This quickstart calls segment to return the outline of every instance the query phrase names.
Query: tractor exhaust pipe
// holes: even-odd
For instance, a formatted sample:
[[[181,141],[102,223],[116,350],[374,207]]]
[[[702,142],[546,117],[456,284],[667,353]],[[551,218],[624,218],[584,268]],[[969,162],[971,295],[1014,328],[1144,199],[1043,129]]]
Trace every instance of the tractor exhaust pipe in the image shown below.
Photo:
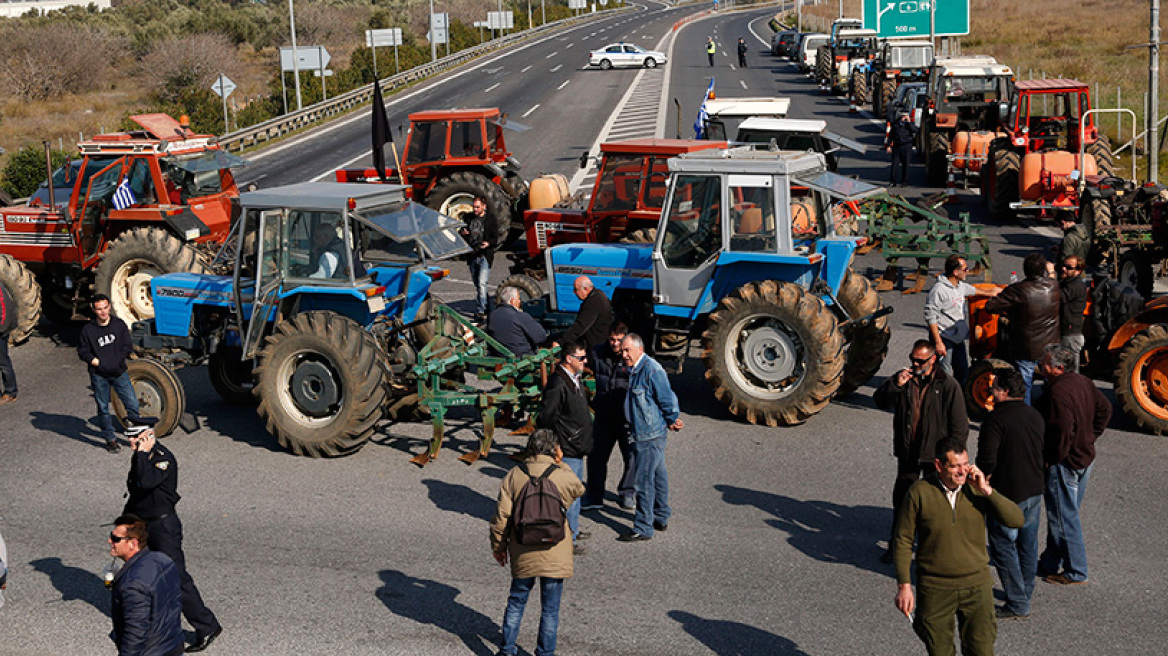
[[[43,143],[44,148],[48,183],[49,205],[50,209],[55,208],[55,193],[53,179],[53,174],[51,154],[51,145],[46,139]]]

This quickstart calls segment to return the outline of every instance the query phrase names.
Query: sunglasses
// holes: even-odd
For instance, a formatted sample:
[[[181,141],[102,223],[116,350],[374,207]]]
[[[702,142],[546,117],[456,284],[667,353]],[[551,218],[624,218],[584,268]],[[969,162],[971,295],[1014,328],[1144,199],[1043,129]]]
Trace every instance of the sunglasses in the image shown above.
[[[117,536],[112,531],[109,535],[110,542],[116,544],[126,540],[134,539],[129,536]]]
[[[910,357],[910,362],[916,365],[922,365],[926,364],[931,360],[933,356],[923,359],[913,358]]]
[[[580,361],[584,361],[588,359],[588,357],[585,353],[584,355],[569,355],[566,357],[571,358]]]

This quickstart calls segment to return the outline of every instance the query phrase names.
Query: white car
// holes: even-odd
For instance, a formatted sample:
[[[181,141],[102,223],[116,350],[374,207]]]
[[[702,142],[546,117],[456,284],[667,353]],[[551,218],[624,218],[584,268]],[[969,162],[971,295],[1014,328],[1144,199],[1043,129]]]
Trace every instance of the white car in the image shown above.
[[[616,67],[638,67],[653,68],[666,62],[666,56],[663,52],[645,50],[637,45],[621,43],[616,43],[590,52],[589,66],[598,66],[604,70]]]

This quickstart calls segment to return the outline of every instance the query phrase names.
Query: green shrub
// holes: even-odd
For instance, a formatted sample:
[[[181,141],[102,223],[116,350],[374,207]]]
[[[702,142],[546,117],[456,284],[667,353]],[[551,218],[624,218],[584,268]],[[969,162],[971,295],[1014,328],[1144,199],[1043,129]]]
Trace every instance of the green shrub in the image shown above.
[[[26,197],[32,194],[42,182],[47,179],[45,167],[45,158],[43,149],[36,147],[26,147],[11,156],[0,177],[0,186],[14,198]],[[52,165],[54,170],[69,158],[69,152],[54,149],[51,153]]]

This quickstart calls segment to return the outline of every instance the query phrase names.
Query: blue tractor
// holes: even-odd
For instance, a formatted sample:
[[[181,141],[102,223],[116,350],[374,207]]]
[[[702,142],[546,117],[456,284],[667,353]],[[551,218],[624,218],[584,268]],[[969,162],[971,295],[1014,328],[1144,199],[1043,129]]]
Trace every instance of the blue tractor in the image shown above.
[[[798,424],[820,411],[833,397],[846,394],[866,383],[881,367],[890,337],[885,308],[868,280],[850,269],[854,253],[865,238],[837,235],[832,201],[852,201],[881,193],[883,189],[829,172],[821,153],[735,149],[693,152],[669,160],[670,185],[654,244],[566,244],[546,251],[550,296],[530,302],[532,312],[545,308],[549,324],[579,309],[580,302],[572,292],[574,278],[585,274],[612,300],[614,311],[630,325],[668,370],[680,372],[692,340],[700,339],[707,380],[732,414],[751,423],[774,426]]]
[[[431,284],[449,272],[429,263],[469,251],[457,231],[461,223],[407,199],[405,186],[306,183],[240,194],[241,216],[213,265],[224,275],[168,274],[151,280],[156,319],[134,323],[133,334],[140,357],[131,362],[130,375],[146,413],[160,416],[160,434],[174,430],[184,412],[183,390],[172,370],[175,366],[207,364],[213,386],[228,402],[258,402],[258,412],[281,445],[295,453],[315,457],[344,455],[362,447],[382,417],[417,405],[414,368],[418,352],[433,339]]]

